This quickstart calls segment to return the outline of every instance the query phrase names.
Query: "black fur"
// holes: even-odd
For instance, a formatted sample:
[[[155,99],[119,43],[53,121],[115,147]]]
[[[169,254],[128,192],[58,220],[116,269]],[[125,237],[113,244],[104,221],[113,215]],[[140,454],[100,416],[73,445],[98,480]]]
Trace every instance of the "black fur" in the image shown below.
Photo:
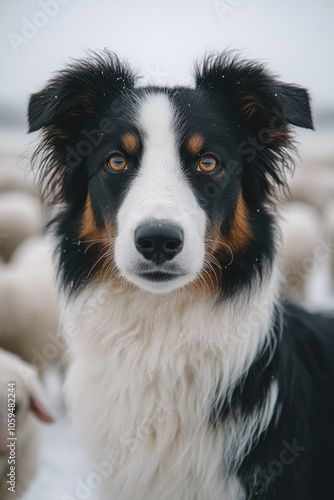
[[[318,314],[312,314],[295,305],[283,303],[283,332],[278,337],[277,347],[272,355],[265,351],[242,383],[243,390],[238,389],[232,405],[240,405],[245,414],[255,408],[253,403],[261,401],[261,394],[272,378],[278,381],[279,392],[278,401],[274,415],[270,425],[237,472],[247,486],[248,499],[270,500],[274,499],[285,500],[328,500],[334,498],[334,485],[332,480],[334,440],[334,403],[333,392],[334,370],[333,358],[334,352],[334,319]],[[270,362],[263,363],[269,356]]]

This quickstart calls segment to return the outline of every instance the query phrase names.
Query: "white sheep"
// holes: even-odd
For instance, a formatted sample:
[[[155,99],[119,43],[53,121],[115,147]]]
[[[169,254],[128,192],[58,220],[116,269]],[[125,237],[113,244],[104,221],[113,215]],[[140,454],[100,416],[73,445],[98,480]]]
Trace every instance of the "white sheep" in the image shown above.
[[[58,328],[58,320],[52,281],[52,272],[51,259],[46,241],[40,237],[32,237],[23,242],[14,253],[11,262],[0,266],[0,346],[18,355],[24,360],[33,364],[42,372],[49,362],[57,362],[62,358],[63,348],[63,342],[57,334]]]
[[[8,261],[16,247],[26,238],[32,235],[41,233],[43,226],[43,221],[40,203],[38,199],[32,194],[27,192],[11,191],[0,193],[0,255],[4,261]]]
[[[20,499],[37,473],[39,462],[41,427],[40,421],[52,423],[53,419],[48,409],[40,382],[38,378],[36,369],[23,361],[17,356],[0,348],[0,496],[1,500]],[[14,432],[14,436],[9,435],[9,431]],[[15,399],[15,411],[14,408],[14,397]]]
[[[319,158],[313,160],[311,159],[303,161],[303,164],[296,168],[293,178],[289,181],[289,186],[293,202],[294,201],[308,203],[312,205],[320,211],[322,211],[327,203],[334,197],[334,170],[329,162]]]
[[[30,162],[22,157],[18,157],[18,151],[23,151],[24,145],[22,144],[16,144],[12,147],[6,148],[7,144],[1,144],[0,167],[0,192],[16,190],[33,193],[37,196],[37,191],[32,171],[29,167]]]
[[[319,214],[315,208],[308,204],[295,202],[287,205],[281,225],[283,240],[283,269],[286,279],[286,291],[290,297],[297,300],[301,300],[305,299],[305,288],[307,280],[311,274],[314,258],[314,252],[317,244],[317,240],[322,234]]]
[[[328,243],[329,256],[331,259],[331,268],[333,277],[334,279],[334,198],[327,203],[327,204],[324,210],[325,235],[327,239]]]

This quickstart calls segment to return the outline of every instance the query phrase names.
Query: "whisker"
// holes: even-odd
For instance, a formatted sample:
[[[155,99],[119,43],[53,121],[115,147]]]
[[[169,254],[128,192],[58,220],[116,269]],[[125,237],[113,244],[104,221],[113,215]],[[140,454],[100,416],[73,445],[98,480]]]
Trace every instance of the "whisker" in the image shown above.
[[[109,251],[109,249],[107,249],[99,258],[94,264],[90,270],[87,276],[88,279],[90,275],[93,270],[96,266],[101,260],[103,258],[104,258]]]
[[[232,250],[230,246],[227,244],[217,240],[213,239],[206,238],[206,241],[209,241],[221,244],[221,245],[226,246],[229,250],[231,254],[231,261],[226,265],[228,266],[232,264],[234,259],[234,255]]]
[[[199,275],[198,278],[200,283],[202,283],[203,281],[203,283],[206,287],[209,292],[210,290],[210,288],[208,284],[203,275]],[[213,283],[212,279],[208,272],[205,269],[203,270],[205,274],[209,277],[212,284],[212,286],[214,286]]]
[[[113,249],[108,249],[106,253],[104,254],[107,259],[106,260],[102,266],[101,270],[102,270],[106,267],[104,266],[111,264],[109,263],[113,261]]]
[[[99,242],[101,241],[97,241],[95,242],[89,243],[91,244],[87,246],[84,252],[84,254],[86,254],[90,247],[95,243]],[[104,246],[110,243],[109,242],[109,241],[105,242],[104,241],[103,246]]]
[[[205,261],[211,264],[212,264],[218,268],[220,272],[220,274],[222,273],[223,269],[219,262],[211,253],[207,252],[205,252]]]
[[[212,278],[210,274],[207,269],[204,268],[203,271],[209,278],[212,284],[212,288],[213,287],[215,286]],[[219,281],[216,273],[214,269],[209,266],[212,271],[214,274],[216,281],[217,286],[219,282]]]
[[[107,261],[108,265],[104,273],[103,278],[108,280],[108,279],[112,277],[113,273],[117,270],[117,266],[116,265],[110,257],[109,261]]]
[[[84,240],[78,239],[80,240],[75,241],[71,244],[76,245],[79,243],[85,243],[96,242],[107,241],[105,242],[111,241],[116,239],[116,237],[109,237],[105,238],[95,239],[88,240]]]

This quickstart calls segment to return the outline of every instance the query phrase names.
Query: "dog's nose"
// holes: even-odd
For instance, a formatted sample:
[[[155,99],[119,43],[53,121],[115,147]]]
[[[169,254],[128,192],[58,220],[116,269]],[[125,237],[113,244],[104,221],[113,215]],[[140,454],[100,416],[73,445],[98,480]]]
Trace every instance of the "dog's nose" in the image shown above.
[[[167,260],[171,260],[182,250],[183,244],[183,232],[181,228],[166,221],[161,221],[157,222],[148,222],[141,225],[135,230],[135,244],[138,251],[143,255],[145,259],[152,261],[159,265],[163,263]]]

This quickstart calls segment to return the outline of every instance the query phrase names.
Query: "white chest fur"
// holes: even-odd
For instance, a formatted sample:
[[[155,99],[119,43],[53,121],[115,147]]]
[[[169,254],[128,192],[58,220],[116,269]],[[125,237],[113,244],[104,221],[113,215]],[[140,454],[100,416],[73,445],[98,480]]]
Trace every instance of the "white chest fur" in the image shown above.
[[[103,468],[105,477],[98,496],[103,500],[242,500],[245,494],[235,476],[227,473],[228,462],[242,458],[253,435],[267,425],[271,417],[276,398],[276,386],[272,387],[272,394],[261,414],[251,417],[248,426],[239,427],[236,421],[229,421],[222,427],[211,426],[209,422],[210,409],[218,385],[222,396],[226,396],[240,376],[251,364],[260,348],[268,339],[276,293],[276,280],[272,277],[269,284],[253,294],[251,299],[215,305],[212,297],[187,290],[166,295],[153,295],[137,290],[125,290],[121,285],[113,288],[108,285],[92,286],[63,306],[63,316],[71,357],[67,386],[68,403],[73,413],[74,427],[87,448],[91,462]]]

